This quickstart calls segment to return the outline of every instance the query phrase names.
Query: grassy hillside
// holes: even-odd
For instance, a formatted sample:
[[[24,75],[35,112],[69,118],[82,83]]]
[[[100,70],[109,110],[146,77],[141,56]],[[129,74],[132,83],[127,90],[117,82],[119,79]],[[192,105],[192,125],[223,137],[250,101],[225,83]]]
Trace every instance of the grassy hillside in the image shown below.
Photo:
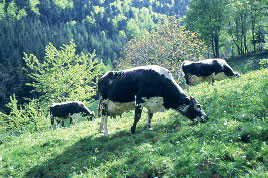
[[[261,67],[260,62],[261,61],[265,59],[266,61],[268,58],[268,51],[266,51],[258,55],[254,54],[246,56],[241,56],[237,57],[227,60],[228,64],[236,71],[237,71],[242,74],[244,74],[250,71],[256,70],[260,68]],[[266,66],[267,68],[267,65]]]
[[[171,111],[155,114],[152,121],[153,131],[146,131],[146,111],[143,112],[142,118],[138,124],[136,135],[130,135],[128,131],[133,122],[133,112],[125,113],[122,118],[110,119],[108,125],[110,136],[105,137],[97,131],[100,120],[79,122],[72,126],[51,131],[49,130],[32,134],[25,134],[18,137],[0,137],[0,177],[110,177],[268,177],[268,96],[268,68],[243,75],[241,78],[216,82],[214,87],[209,86],[205,83],[191,88],[191,93],[199,100],[210,119],[207,123],[201,124],[192,122],[178,113]]]

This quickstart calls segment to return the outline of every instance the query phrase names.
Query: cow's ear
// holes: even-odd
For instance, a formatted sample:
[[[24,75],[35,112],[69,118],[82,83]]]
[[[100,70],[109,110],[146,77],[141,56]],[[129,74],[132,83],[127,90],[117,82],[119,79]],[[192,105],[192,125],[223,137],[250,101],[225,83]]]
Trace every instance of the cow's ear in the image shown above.
[[[194,105],[195,103],[196,105],[197,101],[194,97],[190,96],[190,103]]]
[[[185,97],[183,101],[184,104],[189,105],[191,100],[190,101],[188,97]]]

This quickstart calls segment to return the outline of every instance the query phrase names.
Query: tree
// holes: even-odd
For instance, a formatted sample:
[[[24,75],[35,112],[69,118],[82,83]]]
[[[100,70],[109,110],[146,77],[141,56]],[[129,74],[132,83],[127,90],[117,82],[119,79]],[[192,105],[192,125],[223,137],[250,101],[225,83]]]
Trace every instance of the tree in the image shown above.
[[[195,61],[198,60],[203,59],[203,54],[207,51],[203,41],[198,39],[198,34],[186,30],[184,26],[180,26],[179,20],[172,16],[167,23],[162,22],[164,21],[159,22],[157,31],[152,31],[151,33],[147,33],[131,40],[123,47],[122,54],[123,57],[116,61],[116,68],[125,68],[142,65],[160,65],[165,67],[172,71],[175,76],[178,76],[179,68],[181,62],[185,60]]]
[[[198,32],[201,36],[211,48],[213,53],[214,58],[215,57],[219,57],[220,46],[219,41],[220,43],[220,37],[221,31],[226,23],[226,21],[228,13],[228,0],[190,0],[189,9],[186,13],[186,16],[185,21],[187,29],[189,29],[195,32]]]
[[[76,45],[71,41],[69,45],[63,45],[59,51],[51,44],[48,45],[45,50],[46,54],[43,63],[32,54],[28,55],[26,53],[24,58],[27,67],[28,75],[33,81],[32,83],[26,83],[34,88],[32,92],[37,92],[40,96],[38,100],[48,106],[54,102],[61,102],[71,100],[77,100],[90,102],[93,100],[90,98],[96,94],[96,79],[101,73],[101,69],[100,65],[96,59],[94,59],[95,54],[87,54],[81,53],[81,55],[75,54],[76,50]]]

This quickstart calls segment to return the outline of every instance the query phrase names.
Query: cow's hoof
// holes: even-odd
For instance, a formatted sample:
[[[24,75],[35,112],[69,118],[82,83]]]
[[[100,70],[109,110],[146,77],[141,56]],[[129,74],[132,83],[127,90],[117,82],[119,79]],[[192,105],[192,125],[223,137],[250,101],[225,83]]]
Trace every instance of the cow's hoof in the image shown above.
[[[133,128],[130,129],[131,134],[135,134],[135,129]]]
[[[152,131],[154,130],[150,127],[148,127],[146,128],[150,131]]]

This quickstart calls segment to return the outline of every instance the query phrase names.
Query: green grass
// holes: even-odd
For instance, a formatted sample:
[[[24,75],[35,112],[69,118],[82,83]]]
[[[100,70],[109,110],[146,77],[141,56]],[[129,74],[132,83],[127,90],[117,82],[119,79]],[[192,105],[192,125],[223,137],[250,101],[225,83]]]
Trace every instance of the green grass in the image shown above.
[[[234,70],[239,72],[240,74],[244,74],[250,72],[248,71],[253,71],[261,68],[261,65],[258,63],[265,59],[267,60],[268,59],[268,55],[267,52],[266,52],[259,55],[243,56],[238,57],[228,60],[227,61],[227,62]],[[267,66],[268,65],[264,66],[267,67]]]
[[[199,100],[210,119],[207,123],[201,124],[192,121],[173,111],[155,114],[152,121],[153,131],[146,131],[147,114],[144,110],[135,135],[129,135],[129,130],[133,122],[133,112],[124,113],[122,118],[108,119],[109,136],[105,137],[97,131],[100,121],[99,117],[94,121],[77,122],[72,126],[52,131],[48,130],[31,134],[24,134],[20,136],[7,136],[0,138],[0,177],[268,177],[268,90],[268,68],[248,73],[239,78],[215,82],[215,86],[208,86],[204,83],[191,88],[191,93]]]

